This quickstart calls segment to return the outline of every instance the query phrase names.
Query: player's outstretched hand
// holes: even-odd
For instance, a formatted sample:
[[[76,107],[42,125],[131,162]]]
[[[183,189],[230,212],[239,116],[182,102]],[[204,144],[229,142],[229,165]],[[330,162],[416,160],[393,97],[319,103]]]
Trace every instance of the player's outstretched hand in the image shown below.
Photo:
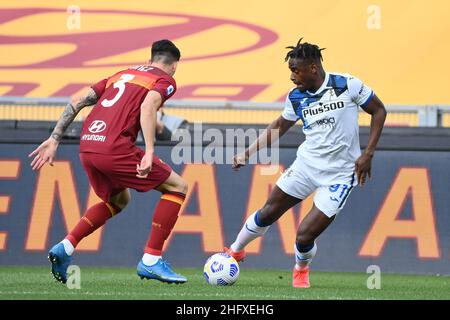
[[[153,153],[145,153],[145,154],[141,160],[141,164],[137,164],[137,166],[136,170],[138,174],[136,176],[143,179],[147,177],[151,170],[152,166],[153,157]]]
[[[245,154],[238,154],[233,157],[232,169],[235,171],[239,170],[240,167],[245,166],[247,160]]]
[[[53,161],[55,157],[57,148],[59,144],[59,142],[52,138],[50,138],[45,141],[37,148],[34,151],[30,153],[28,157],[32,157],[35,156],[30,165],[32,168],[32,170],[39,170],[47,161],[53,167]]]
[[[372,158],[371,156],[364,153],[356,160],[355,164],[355,168],[358,180],[358,184],[362,186],[365,184],[366,180],[366,176],[368,176],[370,180],[371,178],[371,162]]]

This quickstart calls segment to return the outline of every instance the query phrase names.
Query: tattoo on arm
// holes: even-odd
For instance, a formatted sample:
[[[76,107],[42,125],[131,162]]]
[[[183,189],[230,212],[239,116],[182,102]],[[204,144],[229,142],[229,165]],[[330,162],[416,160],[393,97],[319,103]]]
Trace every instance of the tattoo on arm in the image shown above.
[[[77,115],[84,107],[95,104],[99,100],[94,90],[90,89],[87,94],[74,104],[71,102],[66,106],[51,135],[52,138],[59,142],[62,138],[65,131],[68,127],[73,121]]]

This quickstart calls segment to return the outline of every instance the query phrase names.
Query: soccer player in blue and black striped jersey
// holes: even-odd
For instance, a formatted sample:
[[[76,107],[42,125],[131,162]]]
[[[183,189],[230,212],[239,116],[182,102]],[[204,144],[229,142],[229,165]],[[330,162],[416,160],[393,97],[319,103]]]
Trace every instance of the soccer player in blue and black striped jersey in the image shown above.
[[[245,257],[245,246],[258,237],[264,235],[268,228],[284,214],[287,210],[306,198],[316,190],[313,207],[298,227],[295,245],[295,266],[293,270],[293,287],[310,288],[309,275],[309,266],[317,250],[316,239],[329,225],[344,206],[353,188],[357,185],[364,185],[367,177],[371,177],[371,162],[385,121],[386,113],[384,105],[371,89],[360,80],[352,75],[326,72],[322,65],[322,50],[315,44],[303,43],[301,38],[296,46],[291,46],[285,58],[291,72],[291,80],[295,85],[287,95],[284,109],[281,115],[267,127],[267,129],[245,152],[234,157],[232,166],[236,170],[245,164],[249,157],[267,144],[271,139],[271,129],[279,130],[280,137],[300,119],[303,124],[303,131],[306,138],[297,150],[297,158],[278,180],[264,206],[250,216],[227,252],[239,261]],[[359,139],[358,111],[359,106],[371,116],[370,134],[367,146],[361,153]]]

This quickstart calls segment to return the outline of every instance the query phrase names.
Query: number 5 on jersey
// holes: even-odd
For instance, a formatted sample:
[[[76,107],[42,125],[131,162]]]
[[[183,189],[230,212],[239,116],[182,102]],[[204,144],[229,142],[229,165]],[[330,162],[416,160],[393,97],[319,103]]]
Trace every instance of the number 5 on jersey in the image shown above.
[[[116,95],[110,100],[109,100],[105,98],[100,104],[104,107],[109,107],[113,106],[113,104],[119,100],[119,99],[123,94],[125,90],[125,85],[127,82],[132,80],[135,76],[130,74],[122,74],[119,80],[113,84],[113,88],[119,89]]]

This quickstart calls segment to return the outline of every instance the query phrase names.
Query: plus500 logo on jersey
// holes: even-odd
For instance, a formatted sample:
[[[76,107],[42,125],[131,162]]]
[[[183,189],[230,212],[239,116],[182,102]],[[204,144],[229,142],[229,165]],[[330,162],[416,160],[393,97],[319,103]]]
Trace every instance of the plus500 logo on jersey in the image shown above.
[[[106,124],[104,121],[98,120],[96,120],[92,122],[88,129],[91,133],[98,133],[104,131],[106,128]]]
[[[307,109],[303,109],[302,112],[303,118],[307,118],[308,116],[312,116],[331,111],[344,108],[344,102],[340,101],[336,102],[335,102],[327,104],[320,104],[316,106]]]

